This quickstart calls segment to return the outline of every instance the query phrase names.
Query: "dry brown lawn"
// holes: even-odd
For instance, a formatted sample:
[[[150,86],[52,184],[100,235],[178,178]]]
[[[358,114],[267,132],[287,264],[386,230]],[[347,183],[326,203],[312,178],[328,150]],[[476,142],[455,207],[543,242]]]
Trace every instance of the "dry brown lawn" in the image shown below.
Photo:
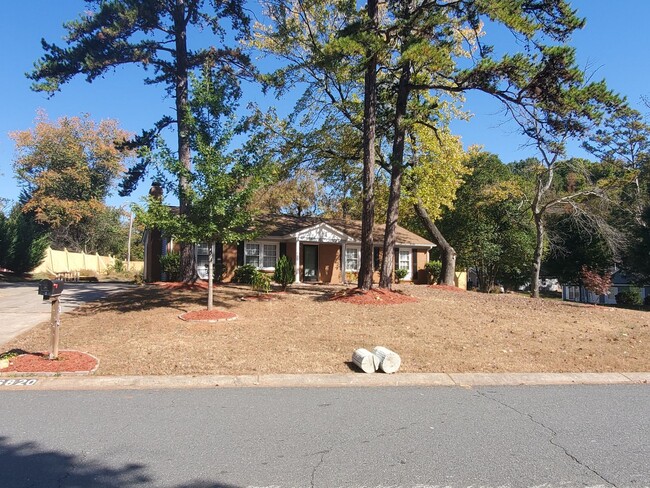
[[[271,301],[241,301],[242,296],[252,294],[243,286],[223,286],[215,289],[215,303],[218,308],[237,313],[237,320],[217,323],[186,322],[177,318],[180,313],[205,308],[206,290],[168,290],[155,286],[145,286],[111,297],[102,303],[89,305],[62,317],[61,348],[82,350],[100,358],[99,375],[322,373],[351,372],[350,360],[353,350],[360,347],[371,349],[378,344],[388,347],[402,355],[402,372],[579,372],[650,371],[650,313],[646,312],[570,303],[557,300],[533,300],[521,295],[489,295],[472,292],[461,293],[404,284],[400,290],[418,298],[419,302],[384,306],[364,306],[328,300],[335,289],[305,286],[274,297]],[[44,324],[3,346],[5,350],[17,348],[29,351],[47,350],[49,328]]]

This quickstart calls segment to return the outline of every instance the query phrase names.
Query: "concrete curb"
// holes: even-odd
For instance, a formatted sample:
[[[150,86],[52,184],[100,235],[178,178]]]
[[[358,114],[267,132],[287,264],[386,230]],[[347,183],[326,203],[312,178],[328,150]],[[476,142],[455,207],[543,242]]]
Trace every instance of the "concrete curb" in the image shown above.
[[[45,390],[101,390],[134,389],[169,389],[235,387],[304,388],[319,387],[400,387],[406,386],[437,387],[520,386],[568,385],[645,384],[650,383],[650,372],[638,373],[507,373],[503,374],[481,373],[406,373],[390,375],[379,374],[367,375],[357,373],[343,374],[290,374],[223,376],[219,375],[201,376],[89,376],[47,377],[32,375],[23,375],[23,377],[37,380],[36,384],[23,387],[15,385],[14,389]]]

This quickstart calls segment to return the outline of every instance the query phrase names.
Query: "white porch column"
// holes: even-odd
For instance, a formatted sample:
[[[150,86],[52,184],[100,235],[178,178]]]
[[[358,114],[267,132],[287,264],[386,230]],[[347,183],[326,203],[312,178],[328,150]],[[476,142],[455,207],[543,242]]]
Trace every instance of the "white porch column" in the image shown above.
[[[343,284],[347,284],[346,275],[346,243],[347,242],[343,241],[341,250],[342,254],[341,259],[341,266],[342,282]]]
[[[300,247],[299,242],[300,244],[299,238],[296,237],[295,261],[294,269],[295,273],[295,283],[300,283],[300,250],[299,252]]]

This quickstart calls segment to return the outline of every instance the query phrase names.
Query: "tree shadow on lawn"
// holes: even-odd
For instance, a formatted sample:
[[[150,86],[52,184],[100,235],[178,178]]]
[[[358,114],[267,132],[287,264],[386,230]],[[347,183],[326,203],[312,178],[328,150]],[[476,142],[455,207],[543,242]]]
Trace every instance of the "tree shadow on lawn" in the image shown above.
[[[198,307],[207,308],[207,290],[177,290],[173,291],[153,286],[144,286],[123,292],[112,294],[98,302],[94,302],[81,307],[69,314],[83,316],[95,314],[99,312],[115,312],[124,313],[140,311],[147,311],[160,308],[170,308],[175,309],[182,313]],[[227,297],[221,297],[215,293],[214,306],[218,308],[232,308],[235,298],[231,300]]]
[[[103,488],[114,488],[138,486],[151,486],[155,481],[147,471],[146,465],[139,463],[131,463],[121,466],[112,466],[95,461],[87,460],[73,454],[44,449],[35,442],[11,443],[8,438],[0,436],[0,469],[3,486],[19,487],[26,486],[65,486]],[[174,488],[238,488],[234,485],[204,480],[196,480],[174,486]]]

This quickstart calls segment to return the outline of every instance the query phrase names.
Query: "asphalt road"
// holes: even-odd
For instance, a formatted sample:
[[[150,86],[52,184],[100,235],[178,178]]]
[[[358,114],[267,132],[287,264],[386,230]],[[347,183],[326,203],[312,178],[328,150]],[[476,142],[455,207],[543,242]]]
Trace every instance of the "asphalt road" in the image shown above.
[[[38,294],[38,282],[26,282],[10,283],[2,282],[0,286],[0,346],[20,334],[40,323],[50,320],[51,305],[49,301],[45,301]],[[62,312],[72,311],[82,304],[87,302],[99,300],[108,295],[134,285],[119,283],[82,283],[66,282],[61,297]]]
[[[28,391],[0,385],[0,485],[10,487],[120,487],[147,486],[180,488],[235,487],[524,487],[650,487],[650,388],[646,385],[499,387],[465,389],[456,387],[412,388],[231,389],[119,391]]]

